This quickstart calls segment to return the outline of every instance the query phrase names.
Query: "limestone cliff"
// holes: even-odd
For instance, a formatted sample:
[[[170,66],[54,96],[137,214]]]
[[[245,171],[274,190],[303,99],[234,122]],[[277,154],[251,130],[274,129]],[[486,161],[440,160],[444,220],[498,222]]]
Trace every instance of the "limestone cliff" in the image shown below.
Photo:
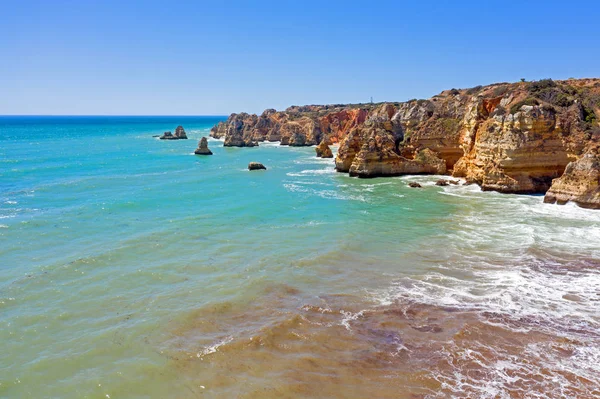
[[[582,179],[580,170],[597,171],[597,164],[586,158],[570,167],[570,174],[559,180],[570,162],[576,162],[600,141],[600,79],[573,79],[562,81],[546,80],[533,82],[501,83],[467,89],[447,90],[427,100],[414,100],[398,103],[293,106],[284,111],[266,110],[262,115],[234,114],[213,128],[211,136],[225,139],[225,146],[246,146],[267,140],[295,146],[340,143],[335,163],[338,171],[361,177],[389,176],[407,174],[450,174],[480,185],[483,190],[493,190],[508,193],[545,193],[552,187],[558,198],[566,193],[569,179]],[[570,201],[584,194],[570,187]]]
[[[564,173],[561,177],[554,180],[550,189],[545,195],[544,202],[551,203],[565,204],[570,201],[574,201],[579,206],[587,208],[600,209],[600,152],[597,146],[589,150],[584,156],[577,160],[568,164]]]

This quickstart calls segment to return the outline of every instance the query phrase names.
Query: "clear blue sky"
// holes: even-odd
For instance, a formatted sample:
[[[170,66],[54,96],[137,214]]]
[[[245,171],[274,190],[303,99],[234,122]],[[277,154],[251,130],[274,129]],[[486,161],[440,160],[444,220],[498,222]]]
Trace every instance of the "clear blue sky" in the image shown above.
[[[600,77],[600,7],[597,1],[470,1],[309,1],[192,1],[180,2],[0,0],[0,114],[27,114],[222,115],[241,111],[258,112],[271,107],[281,109],[293,104],[365,102],[372,96],[375,101],[399,101],[415,98],[425,98],[452,87],[468,87],[495,82],[545,78]]]

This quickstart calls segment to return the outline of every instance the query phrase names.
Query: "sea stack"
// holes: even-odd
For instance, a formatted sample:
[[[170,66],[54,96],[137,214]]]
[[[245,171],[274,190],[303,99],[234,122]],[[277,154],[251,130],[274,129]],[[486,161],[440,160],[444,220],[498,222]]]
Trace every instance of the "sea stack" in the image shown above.
[[[266,170],[266,168],[263,164],[256,162],[251,162],[248,164],[248,168],[250,171],[255,170]]]
[[[183,127],[181,125],[176,128],[175,135],[176,139],[188,139],[185,131]]]
[[[317,157],[322,158],[333,158],[333,154],[331,150],[325,141],[326,140],[322,140],[320,144],[315,148],[316,154]]]
[[[213,155],[212,151],[208,148],[207,142],[207,138],[203,136],[199,142],[198,147],[194,152],[197,155]]]

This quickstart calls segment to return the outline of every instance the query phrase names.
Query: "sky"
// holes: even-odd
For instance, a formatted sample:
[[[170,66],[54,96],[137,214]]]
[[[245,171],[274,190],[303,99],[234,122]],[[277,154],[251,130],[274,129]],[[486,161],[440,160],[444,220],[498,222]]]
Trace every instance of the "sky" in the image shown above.
[[[227,115],[233,112],[261,112],[266,108],[283,109],[291,105],[342,103],[396,101],[430,97],[445,89],[471,87],[495,82],[577,77],[600,77],[600,8],[595,1],[494,1],[490,0],[422,1],[312,1],[124,1],[0,0],[0,115]]]

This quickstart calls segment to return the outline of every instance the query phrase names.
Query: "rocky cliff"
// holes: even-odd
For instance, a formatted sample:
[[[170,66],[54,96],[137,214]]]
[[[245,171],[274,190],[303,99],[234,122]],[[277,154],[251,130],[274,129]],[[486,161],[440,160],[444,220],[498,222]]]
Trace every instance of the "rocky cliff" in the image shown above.
[[[262,141],[277,141],[292,146],[340,143],[335,163],[337,171],[360,177],[390,176],[409,174],[450,174],[480,185],[482,189],[511,193],[549,193],[548,202],[554,197],[559,204],[571,199],[583,206],[593,207],[600,202],[598,194],[590,194],[598,171],[597,150],[600,139],[600,79],[573,79],[562,81],[545,80],[533,82],[502,83],[468,89],[447,90],[427,100],[415,100],[399,103],[294,106],[283,111],[267,110],[260,115],[234,114],[213,128],[210,136],[224,139],[224,146],[250,146]],[[587,179],[588,183],[575,183]]]
[[[573,201],[580,206],[587,208],[600,209],[600,152],[597,146],[586,152],[581,158],[568,164],[564,173],[561,177],[554,180],[549,190],[545,195],[544,202],[563,204],[569,201]]]

